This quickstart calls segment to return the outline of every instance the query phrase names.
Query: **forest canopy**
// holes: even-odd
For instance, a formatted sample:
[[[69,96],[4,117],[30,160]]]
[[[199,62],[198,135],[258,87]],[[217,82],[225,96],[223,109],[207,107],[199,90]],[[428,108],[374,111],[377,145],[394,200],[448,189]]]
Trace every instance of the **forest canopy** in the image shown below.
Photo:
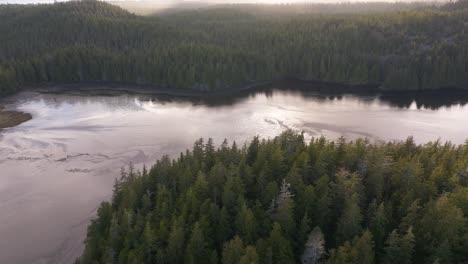
[[[89,226],[83,255],[77,260],[76,264],[99,263],[298,263],[464,263],[468,258],[468,142],[459,146],[438,141],[421,145],[416,145],[410,137],[404,142],[372,143],[366,140],[346,141],[342,139],[331,141],[324,138],[314,138],[305,144],[304,135],[293,131],[286,131],[273,139],[254,137],[252,141],[242,146],[224,141],[217,149],[212,140],[197,140],[192,148],[175,159],[163,157],[148,170],[136,171],[132,166],[122,171],[120,180],[116,180],[111,201],[102,203],[97,212],[97,217]]]
[[[98,1],[74,1],[44,5],[0,5],[0,96],[12,93],[23,87],[47,83],[98,81],[145,85],[156,87],[177,88],[211,91],[223,89],[234,89],[260,81],[281,79],[286,77],[327,82],[371,85],[381,90],[414,90],[448,88],[467,88],[468,78],[468,12],[466,0],[441,6],[410,6],[402,9],[397,6],[382,7],[369,5],[361,12],[353,5],[343,7],[347,12],[327,12],[327,6],[322,7],[323,12],[311,11],[298,12],[295,6],[226,5],[148,16],[138,16],[119,7]]]

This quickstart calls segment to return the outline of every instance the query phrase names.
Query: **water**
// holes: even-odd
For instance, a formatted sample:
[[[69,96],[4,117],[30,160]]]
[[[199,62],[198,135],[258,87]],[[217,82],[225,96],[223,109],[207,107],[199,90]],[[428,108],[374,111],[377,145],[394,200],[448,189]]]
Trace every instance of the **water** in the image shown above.
[[[224,138],[242,144],[254,135],[273,137],[288,128],[303,130],[307,137],[324,135],[330,138],[345,137],[349,139],[366,136],[372,140],[403,140],[411,134],[420,143],[439,139],[461,144],[468,138],[468,107],[459,96],[444,98],[439,96],[419,97],[415,102],[413,97],[389,96],[382,98],[371,96],[321,96],[300,92],[274,91],[276,92],[251,94],[228,100],[185,101],[172,98],[154,98],[124,95],[109,97],[97,96],[48,95],[27,93],[16,96],[9,107],[32,113],[33,119],[14,128],[4,130],[0,135],[0,253],[0,263],[71,263],[81,252],[87,226],[100,202],[110,197],[114,178],[118,175],[121,167],[133,162],[136,167],[151,163],[165,154],[175,155],[189,147],[200,137],[212,137],[216,144],[220,144]]]

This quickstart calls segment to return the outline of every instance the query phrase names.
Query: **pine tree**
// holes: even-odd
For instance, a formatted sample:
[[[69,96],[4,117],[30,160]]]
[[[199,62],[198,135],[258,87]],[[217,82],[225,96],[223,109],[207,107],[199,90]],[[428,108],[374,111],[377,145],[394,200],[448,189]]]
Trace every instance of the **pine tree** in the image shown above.
[[[304,264],[315,264],[320,262],[325,252],[325,242],[324,237],[319,227],[315,227],[309,235],[307,242],[305,245],[305,248],[301,258],[301,262]]]
[[[143,233],[143,248],[144,252],[143,254],[145,259],[151,262],[154,262],[154,254],[157,248],[155,236],[155,233],[149,221],[146,221],[145,226]]]
[[[257,230],[256,225],[257,227],[257,222],[253,213],[247,206],[244,201],[240,207],[239,213],[236,219],[236,228],[238,231],[238,233],[246,243],[254,243],[255,241],[255,237],[257,237]]]
[[[356,238],[353,244],[354,244],[354,248],[356,252],[355,261],[356,259],[355,263],[369,264],[373,264],[375,262],[374,243],[373,239],[372,234],[369,230],[366,230],[357,240]]]
[[[194,226],[192,230],[191,235],[186,248],[185,259],[185,263],[195,264],[202,263],[207,263],[209,259],[208,254],[207,250],[206,252],[206,247],[204,235],[200,227],[199,221]]]
[[[303,250],[308,239],[309,239],[310,235],[310,229],[311,229],[309,225],[310,220],[306,212],[303,217],[300,224],[298,232],[298,239],[297,243],[300,245],[295,248],[298,248],[299,250]]]
[[[212,168],[209,174],[208,175],[207,180],[209,184],[209,188],[213,196],[213,198],[214,202],[218,204],[221,200],[223,190],[227,175],[227,169],[222,163],[218,162]],[[214,161],[214,156],[213,159]]]
[[[255,264],[260,263],[259,257],[254,246],[247,246],[245,252],[245,253],[241,258],[239,262],[239,264]]]
[[[226,242],[223,248],[222,259],[222,263],[225,264],[235,264],[239,263],[241,258],[244,256],[245,252],[245,248],[243,242],[240,238],[239,236],[235,236],[234,239],[230,240],[231,241]]]
[[[208,171],[214,166],[215,162],[215,152],[214,143],[212,138],[209,138],[204,148],[204,156],[205,170]]]
[[[258,136],[256,136],[249,145],[247,155],[247,159],[246,161],[249,166],[252,166],[254,163],[257,157],[259,146],[260,141]]]
[[[376,244],[376,251],[380,250],[383,246],[386,234],[387,234],[386,227],[388,223],[387,219],[385,214],[386,214],[384,203],[381,203],[377,209],[374,216],[371,218],[369,226],[374,238],[374,240]]]
[[[280,191],[276,198],[273,200],[269,210],[272,219],[278,222],[285,231],[288,236],[294,233],[295,225],[293,214],[294,204],[293,195],[290,190],[290,184],[283,180]]]
[[[338,222],[337,231],[337,238],[338,244],[343,243],[351,239],[355,236],[358,235],[361,230],[361,225],[362,217],[360,209],[358,202],[358,194],[353,194],[349,199],[345,201],[345,206],[343,210],[342,214]]]
[[[375,254],[373,249],[374,245],[371,232],[367,230],[360,236],[356,236],[351,243],[347,241],[341,246],[337,249],[331,250],[329,259],[327,260],[327,264],[359,263],[368,264],[373,264],[375,261]]]
[[[288,240],[284,236],[280,224],[275,223],[272,230],[270,234],[269,243],[271,248],[272,256],[272,264],[282,264],[295,263],[291,246]]]
[[[183,224],[179,221],[175,221],[172,226],[171,232],[170,232],[168,240],[167,256],[168,260],[172,263],[182,263],[183,259],[184,251],[185,247],[184,242],[185,235],[183,227]]]
[[[414,247],[414,237],[411,226],[402,238],[397,232],[397,230],[393,230],[388,237],[385,243],[386,244],[385,249],[385,254],[383,258],[383,263],[399,263],[406,264],[412,263],[412,258]]]
[[[216,233],[218,238],[218,242],[221,242],[226,241],[231,237],[233,233],[232,226],[232,219],[226,207],[224,207],[221,209],[219,221],[217,228],[217,232]]]

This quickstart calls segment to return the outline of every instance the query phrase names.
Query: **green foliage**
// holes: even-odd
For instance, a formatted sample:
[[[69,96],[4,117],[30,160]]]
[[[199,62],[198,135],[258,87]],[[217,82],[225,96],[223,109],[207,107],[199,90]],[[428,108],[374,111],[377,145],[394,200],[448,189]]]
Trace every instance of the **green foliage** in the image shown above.
[[[0,96],[11,93],[23,86],[51,83],[96,81],[127,83],[157,87],[180,88],[208,91],[223,89],[235,89],[241,86],[290,77],[311,80],[352,84],[369,84],[387,90],[408,90],[456,87],[467,88],[468,78],[468,50],[466,1],[443,8],[433,7],[408,9],[394,8],[395,12],[363,12],[359,12],[359,7],[350,13],[331,12],[324,14],[297,12],[294,7],[272,6],[258,10],[251,6],[225,6],[147,17],[137,16],[115,6],[99,1],[71,1],[50,5],[0,5]],[[324,6],[323,10],[334,9],[334,5]],[[251,167],[251,155],[246,162]],[[212,161],[208,159],[206,165],[210,167]]]
[[[195,264],[200,263],[209,263],[209,253],[206,246],[206,243],[203,231],[200,226],[199,222],[196,222],[193,228],[187,247],[186,252],[185,263]]]
[[[244,256],[245,252],[245,248],[243,243],[241,239],[237,236],[235,238],[230,241],[226,242],[224,246],[222,256],[222,263],[225,264],[235,264],[239,263],[241,258]]]
[[[341,245],[336,251],[335,249],[331,250],[329,259],[327,260],[327,264],[338,264],[355,263],[370,264],[375,263],[374,257],[374,246],[372,238],[372,234],[367,230],[361,236],[357,236],[352,240],[352,244],[347,240],[342,247]]]
[[[385,255],[383,259],[383,263],[402,263],[400,264],[412,263],[412,260],[414,248],[414,243],[415,237],[412,231],[412,228],[410,227],[407,232],[404,236],[400,236],[397,232],[397,230],[392,231],[388,237],[386,242],[385,251]]]
[[[253,246],[247,246],[245,255],[241,257],[239,264],[245,264],[260,263],[258,253],[257,255],[256,248]]]
[[[289,242],[283,235],[282,229],[280,224],[276,223],[273,225],[273,229],[270,234],[269,243],[271,249],[272,255],[272,264],[283,264],[294,263],[294,259],[292,250],[291,246]]]
[[[460,263],[467,259],[468,223],[466,190],[468,186],[464,179],[468,166],[468,144],[458,146],[436,142],[417,146],[411,139],[400,143],[372,143],[364,140],[332,142],[320,137],[305,144],[303,134],[287,131],[276,138],[265,140],[257,138],[242,148],[224,143],[218,148],[199,139],[191,151],[187,151],[174,160],[164,157],[155,163],[149,171],[137,172],[131,166],[115,184],[112,202],[103,202],[88,230],[84,253],[76,263],[254,263],[316,263],[324,261],[330,263]],[[279,167],[282,173],[274,173]]]

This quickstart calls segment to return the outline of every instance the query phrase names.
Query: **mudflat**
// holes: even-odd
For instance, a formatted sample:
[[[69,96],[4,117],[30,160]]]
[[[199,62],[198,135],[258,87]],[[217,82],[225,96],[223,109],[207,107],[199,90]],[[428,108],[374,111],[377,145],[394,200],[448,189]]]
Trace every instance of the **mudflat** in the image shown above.
[[[31,114],[22,112],[14,111],[8,111],[4,110],[4,106],[0,105],[0,130],[4,128],[13,127],[18,125],[31,119],[32,118]]]

